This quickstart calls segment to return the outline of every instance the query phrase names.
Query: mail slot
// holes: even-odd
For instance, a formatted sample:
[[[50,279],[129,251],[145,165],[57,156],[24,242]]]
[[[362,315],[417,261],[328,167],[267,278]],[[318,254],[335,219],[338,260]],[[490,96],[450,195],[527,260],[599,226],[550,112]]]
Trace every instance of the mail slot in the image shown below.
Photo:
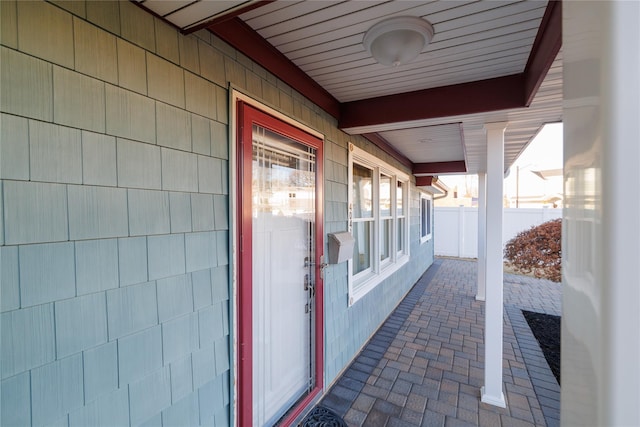
[[[332,233],[328,234],[328,264],[337,264],[348,260],[352,258],[354,249],[355,240],[349,232],[341,232],[337,233]]]

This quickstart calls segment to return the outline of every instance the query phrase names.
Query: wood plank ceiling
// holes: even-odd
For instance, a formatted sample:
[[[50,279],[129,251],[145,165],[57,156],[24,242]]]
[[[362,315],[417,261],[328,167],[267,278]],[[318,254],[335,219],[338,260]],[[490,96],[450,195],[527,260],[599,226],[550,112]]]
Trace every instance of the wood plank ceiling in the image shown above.
[[[277,1],[243,14],[239,17],[341,102],[345,102],[462,83],[472,80],[481,80],[513,74],[523,71],[547,3],[538,1],[526,2],[489,1],[479,2],[442,1],[428,2],[405,1],[389,2],[357,1],[339,2],[311,1],[295,2]],[[414,62],[397,68],[380,65],[366,51],[362,43],[365,32],[376,22],[395,16],[418,16],[431,22],[435,31],[433,40]]]
[[[362,134],[412,167],[416,176],[452,172],[476,172],[485,170],[486,146],[482,124],[506,119],[509,123],[505,136],[505,166],[509,167],[544,124],[561,120],[562,83],[561,36],[561,5],[557,1],[531,0],[522,1],[506,0],[481,1],[441,0],[419,2],[408,0],[386,1],[171,1],[148,0],[139,2],[146,8],[186,32],[207,26],[209,30],[260,64],[334,116],[342,129],[351,134]],[[378,64],[361,45],[365,32],[375,23],[394,16],[418,16],[433,24],[435,34],[432,41],[413,62],[399,67],[388,67]]]

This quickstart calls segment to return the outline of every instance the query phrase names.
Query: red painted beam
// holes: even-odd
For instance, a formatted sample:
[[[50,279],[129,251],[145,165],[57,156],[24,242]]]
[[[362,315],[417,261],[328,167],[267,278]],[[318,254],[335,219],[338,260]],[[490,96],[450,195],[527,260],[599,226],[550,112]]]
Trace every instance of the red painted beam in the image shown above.
[[[417,176],[416,179],[416,184],[414,184],[418,187],[425,186],[431,186],[433,183],[433,176]]]
[[[340,113],[340,104],[335,98],[254,30],[240,19],[236,17],[231,19],[216,23],[207,27],[211,32],[256,62],[299,92],[332,116],[337,119]]]
[[[419,174],[430,174],[455,173],[466,173],[467,171],[465,161],[451,161],[447,162],[442,162],[422,163],[414,164],[412,172],[414,175]]]
[[[522,74],[508,76],[423,90],[343,103],[339,123],[339,128],[344,129],[409,121],[487,112],[523,107]]]
[[[548,4],[531,51],[524,73],[525,105],[528,107],[531,103],[560,49],[562,44],[562,4],[560,0],[551,0]]]
[[[411,169],[413,165],[412,161],[405,156],[394,148],[389,142],[377,133],[366,133],[361,135],[385,152],[390,155],[404,165]]]

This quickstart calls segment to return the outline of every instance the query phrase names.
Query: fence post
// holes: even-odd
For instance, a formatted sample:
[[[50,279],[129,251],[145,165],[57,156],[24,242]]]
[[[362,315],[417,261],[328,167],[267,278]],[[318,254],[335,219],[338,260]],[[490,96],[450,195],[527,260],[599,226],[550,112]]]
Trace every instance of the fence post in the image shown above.
[[[457,257],[461,257],[463,251],[466,231],[465,230],[464,209],[464,205],[460,205],[458,211],[458,229],[459,231],[458,238]]]

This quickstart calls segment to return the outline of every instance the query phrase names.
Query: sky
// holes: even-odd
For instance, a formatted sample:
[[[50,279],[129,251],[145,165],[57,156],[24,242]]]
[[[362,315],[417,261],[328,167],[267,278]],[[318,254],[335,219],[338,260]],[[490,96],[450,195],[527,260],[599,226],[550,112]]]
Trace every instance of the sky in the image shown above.
[[[516,192],[521,196],[534,196],[543,193],[557,193],[562,194],[562,179],[553,179],[545,182],[531,172],[552,169],[561,169],[563,165],[563,130],[562,123],[546,124],[511,167],[511,172],[504,182],[505,196],[515,196]],[[465,193],[465,187],[470,186],[477,192],[477,178],[463,175],[442,175],[438,177],[451,189],[458,186],[459,192]],[[519,180],[519,189],[515,186]]]
[[[514,164],[514,167],[518,165],[523,168],[530,164],[533,170],[556,169],[562,168],[563,164],[563,128],[562,123],[546,124],[525,150],[518,158]]]
[[[543,180],[531,172],[552,169],[561,169],[563,165],[563,148],[562,123],[546,125],[518,158],[511,168],[511,172],[504,182],[504,190],[506,197],[515,196],[517,191],[522,196],[535,196],[545,194],[562,194],[562,178],[558,177],[547,180]],[[519,179],[517,177],[519,167]],[[519,184],[519,189],[515,186]]]

